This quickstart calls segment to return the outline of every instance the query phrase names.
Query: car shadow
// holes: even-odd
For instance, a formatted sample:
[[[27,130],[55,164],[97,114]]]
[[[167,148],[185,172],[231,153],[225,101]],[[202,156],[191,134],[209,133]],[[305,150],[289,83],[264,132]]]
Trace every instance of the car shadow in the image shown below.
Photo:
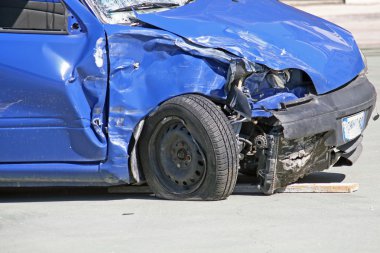
[[[344,176],[346,175],[341,173],[325,172],[317,172],[310,174],[297,181],[297,183],[338,183],[343,182],[346,176]]]
[[[313,173],[308,175],[297,181],[296,183],[337,183],[342,182],[345,178],[345,174],[330,172],[315,172]],[[239,174],[238,180],[237,183],[240,184],[259,184],[260,182],[259,178],[256,177]]]
[[[147,193],[136,193],[132,192],[124,193],[116,193],[118,194],[109,193],[107,188],[97,187],[77,187],[73,188],[55,187],[46,187],[42,188],[4,188],[0,189],[0,203],[7,203],[30,202],[46,202],[69,201],[106,201],[119,200],[132,199],[153,200],[157,200],[153,194]]]
[[[132,199],[151,200],[159,200],[152,194],[147,186],[124,186],[115,188],[119,190],[109,193],[108,188],[98,187],[65,188],[64,187],[32,188],[0,188],[0,203],[36,202],[76,201],[106,201]],[[296,183],[337,183],[341,182],[345,179],[345,175],[340,173],[324,172],[316,172],[302,178]],[[243,175],[239,175],[237,184],[238,188],[245,185],[252,186],[252,190],[250,193],[250,188],[248,187],[245,192],[234,192],[234,195],[246,195],[265,196],[254,186],[260,183],[259,178]]]
[[[237,185],[233,194],[234,195],[267,196],[262,193],[258,187],[260,183],[259,178],[251,176],[243,175],[239,175]],[[296,183],[302,184],[309,183],[339,183],[344,180],[346,176],[340,173],[326,172],[316,172],[306,176],[303,178],[298,180]]]

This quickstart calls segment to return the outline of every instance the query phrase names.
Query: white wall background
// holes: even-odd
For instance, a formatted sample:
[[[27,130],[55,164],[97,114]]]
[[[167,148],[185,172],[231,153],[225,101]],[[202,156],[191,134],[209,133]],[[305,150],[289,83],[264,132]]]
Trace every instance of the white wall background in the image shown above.
[[[367,4],[374,3],[380,3],[380,0],[346,0],[346,3],[349,4],[365,4],[369,3]]]

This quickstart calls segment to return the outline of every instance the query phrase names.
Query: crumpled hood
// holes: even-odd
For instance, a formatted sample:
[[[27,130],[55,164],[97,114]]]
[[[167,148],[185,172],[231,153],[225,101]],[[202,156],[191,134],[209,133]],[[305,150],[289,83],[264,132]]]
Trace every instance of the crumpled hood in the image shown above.
[[[318,93],[322,94],[335,89],[345,84],[357,76],[364,67],[364,63],[357,45],[349,32],[329,22],[274,0],[198,0],[187,5],[167,11],[148,14],[139,14],[137,19],[185,38],[196,44],[207,47],[222,49],[256,63],[260,63],[277,70],[289,68],[303,69],[311,78]]]

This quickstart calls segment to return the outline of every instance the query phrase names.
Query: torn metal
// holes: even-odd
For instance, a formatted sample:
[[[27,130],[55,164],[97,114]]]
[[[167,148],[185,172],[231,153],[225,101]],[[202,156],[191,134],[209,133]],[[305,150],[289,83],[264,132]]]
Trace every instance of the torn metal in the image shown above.
[[[301,70],[309,75],[315,86],[316,91],[320,94],[326,93],[333,90],[350,81],[362,71],[365,66],[357,45],[349,32],[327,21],[284,4],[276,0],[257,0],[253,1],[245,0],[238,1],[224,0],[215,1],[203,0],[197,0],[182,7],[167,11],[143,14],[137,14],[138,20],[173,33],[187,39],[192,42],[205,47],[222,49],[253,62],[262,64],[274,70],[295,69]]]
[[[235,88],[235,82],[241,82],[253,70],[254,64],[250,64],[231,54],[214,49],[195,45],[179,37],[165,31],[154,29],[146,29],[139,27],[129,28],[122,31],[122,26],[118,27],[114,25],[107,28],[110,65],[110,86],[108,131],[109,141],[109,152],[112,158],[100,166],[102,171],[108,175],[110,180],[114,179],[130,183],[139,182],[140,178],[130,178],[128,171],[120,168],[128,168],[130,153],[128,149],[131,138],[137,124],[160,104],[170,98],[176,96],[189,93],[196,93],[205,95],[216,101],[228,101],[227,106],[232,110],[236,110],[250,118],[251,111],[247,98],[240,90],[236,90],[236,94],[231,96],[231,90]],[[236,66],[242,66],[243,71],[238,72]]]
[[[270,1],[240,2],[222,1],[215,3],[203,0],[199,0],[185,6],[168,11],[145,14],[135,13],[135,23],[133,27],[127,27],[120,25],[104,25],[108,35],[110,84],[108,135],[110,157],[100,168],[109,175],[110,182],[138,183],[142,181],[141,176],[136,171],[136,154],[128,149],[136,125],[162,103],[172,97],[188,93],[196,93],[204,95],[223,106],[227,113],[240,115],[237,120],[250,121],[264,120],[272,128],[277,125],[281,126],[287,140],[329,132],[316,125],[315,130],[287,127],[287,119],[291,118],[292,113],[287,111],[293,106],[306,104],[322,94],[330,91],[350,81],[365,67],[357,47],[349,33],[325,21],[317,19],[305,19],[303,23],[287,20],[295,13],[291,7]],[[218,16],[198,14],[196,19],[187,20],[186,16],[205,8],[228,10],[226,14],[227,21]],[[294,161],[300,168],[293,178],[288,178],[288,183],[310,172],[307,168],[311,153]],[[262,14],[248,15],[247,10],[256,10],[258,6],[276,9],[284,14],[270,19]],[[344,67],[344,74],[339,66],[340,75],[335,75],[335,64],[329,68],[321,67],[333,64],[335,57],[344,58],[352,63]],[[302,30],[310,29],[305,38],[322,42],[313,43],[313,47],[298,43],[301,33],[296,32],[295,27]],[[288,40],[278,39],[279,34],[272,33],[282,29],[286,32]],[[133,176],[121,169],[131,165],[133,161]],[[288,135],[289,131],[299,132],[299,136]],[[312,60],[307,54],[301,53],[307,50],[312,56]],[[197,29],[190,29],[196,22]],[[242,142],[250,140],[241,137]],[[247,148],[247,143],[239,145]],[[314,30],[317,23],[320,29]],[[308,118],[306,109],[304,119]],[[334,145],[330,143],[326,150]],[[253,144],[251,149],[257,148]]]
[[[344,139],[342,118],[361,112],[367,115],[363,124],[363,130],[367,124],[376,102],[376,92],[372,84],[364,77],[357,77],[351,82],[337,91],[327,94],[318,96],[312,95],[287,103],[282,104],[282,108],[270,111],[275,117],[260,120],[256,119],[255,123],[244,123],[241,133],[242,137],[253,142],[252,147],[242,149],[243,158],[241,164],[244,173],[258,176],[262,179],[260,187],[265,194],[273,194],[278,189],[296,181],[300,178],[313,172],[325,170],[332,166],[352,165],[358,158],[362,151],[361,143],[362,139],[361,135],[348,141]]]
[[[335,153],[329,147],[324,145],[324,136],[323,134],[291,140],[287,140],[279,133],[274,133],[269,135],[268,136],[268,149],[265,150],[265,158],[261,159],[266,159],[265,166],[258,168],[258,174],[262,179],[261,190],[266,194],[273,194],[278,189],[284,187],[313,172],[320,171],[327,169],[336,162],[335,157]]]

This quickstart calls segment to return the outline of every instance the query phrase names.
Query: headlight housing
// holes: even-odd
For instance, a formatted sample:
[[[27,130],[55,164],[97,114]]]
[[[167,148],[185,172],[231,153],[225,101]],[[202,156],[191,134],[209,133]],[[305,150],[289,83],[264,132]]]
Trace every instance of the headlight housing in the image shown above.
[[[291,78],[291,74],[289,70],[277,71],[276,71],[273,70],[268,73],[267,72],[266,78],[265,76],[267,82],[274,88],[279,88],[283,89],[285,88],[287,83],[289,82]]]
[[[251,99],[255,102],[259,101],[266,98],[279,94],[292,94],[296,97],[301,98],[311,94],[315,94],[314,87],[310,78],[306,73],[302,71],[297,69],[293,69],[275,70],[264,67],[261,72],[256,72],[249,76],[245,81],[244,85],[246,93],[249,93]]]

